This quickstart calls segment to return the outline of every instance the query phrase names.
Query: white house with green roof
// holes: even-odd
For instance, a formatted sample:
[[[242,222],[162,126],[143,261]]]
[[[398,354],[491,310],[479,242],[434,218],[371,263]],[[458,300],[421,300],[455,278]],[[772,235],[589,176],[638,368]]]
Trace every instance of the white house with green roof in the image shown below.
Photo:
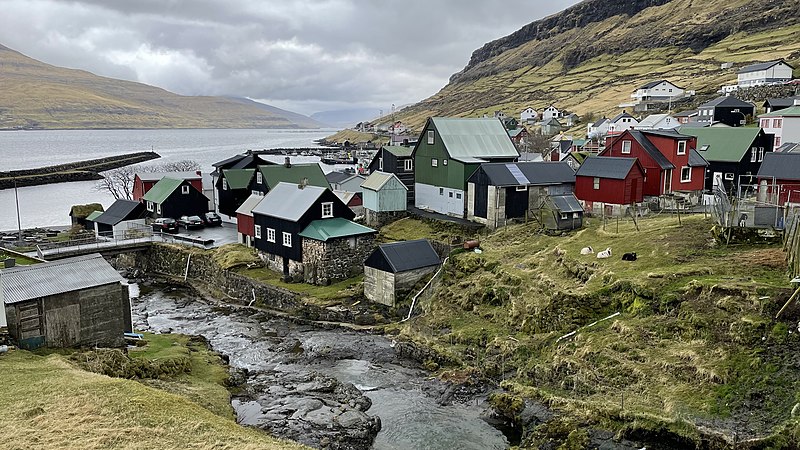
[[[467,180],[480,164],[487,162],[513,162],[518,158],[519,154],[501,121],[495,118],[429,118],[413,151],[413,156],[415,175],[415,207],[422,209],[463,218],[466,213],[466,202]]]
[[[767,133],[774,135],[774,147],[777,148],[787,142],[796,143],[800,143],[800,99],[795,99],[791,107],[768,113],[759,116],[759,122],[761,127]]]

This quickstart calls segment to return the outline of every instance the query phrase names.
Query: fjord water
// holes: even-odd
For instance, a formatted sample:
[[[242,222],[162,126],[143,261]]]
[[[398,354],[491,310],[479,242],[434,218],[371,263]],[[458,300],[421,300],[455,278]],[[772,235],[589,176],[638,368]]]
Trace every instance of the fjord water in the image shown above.
[[[331,134],[336,130],[202,129],[155,130],[61,130],[0,132],[0,171],[33,168],[141,151],[156,151],[162,158],[143,164],[157,164],[189,159],[200,163],[204,173],[210,173],[213,163],[250,149],[313,147],[315,141]],[[97,183],[90,181],[37,186],[18,189],[22,227],[69,225],[70,219],[68,214],[71,205],[98,202],[107,208],[114,200],[109,193],[94,189]],[[0,190],[0,231],[17,229],[17,221],[14,190]],[[278,156],[270,158],[277,162],[283,159]],[[318,159],[307,159],[308,163]]]

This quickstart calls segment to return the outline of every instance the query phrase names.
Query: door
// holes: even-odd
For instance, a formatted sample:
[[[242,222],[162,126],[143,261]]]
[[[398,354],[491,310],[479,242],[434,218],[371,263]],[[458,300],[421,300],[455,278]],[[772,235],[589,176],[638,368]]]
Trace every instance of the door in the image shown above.
[[[664,172],[665,179],[664,180],[664,189],[663,194],[667,194],[671,193],[672,189],[671,190],[672,182],[672,169],[669,169]]]
[[[487,218],[488,200],[488,185],[482,184],[476,184],[475,188],[474,205],[474,216],[482,218]]]

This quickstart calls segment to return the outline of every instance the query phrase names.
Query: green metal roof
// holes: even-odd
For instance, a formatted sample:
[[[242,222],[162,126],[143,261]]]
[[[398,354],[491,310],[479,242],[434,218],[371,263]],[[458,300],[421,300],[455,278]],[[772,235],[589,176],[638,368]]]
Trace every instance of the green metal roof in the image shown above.
[[[223,176],[226,180],[230,189],[246,189],[248,186],[256,169],[222,169]]]
[[[271,190],[279,183],[284,182],[294,184],[299,184],[305,177],[308,181],[308,185],[326,188],[331,188],[320,165],[316,163],[308,163],[306,164],[293,164],[287,168],[285,165],[263,165],[258,167],[264,177],[264,181]]]
[[[800,106],[793,106],[788,108],[787,108],[760,115],[757,117],[762,118],[776,117],[795,116],[800,116]]]
[[[384,146],[383,148],[387,151],[394,155],[398,157],[408,157],[412,155],[413,151],[413,147],[397,146]]]
[[[495,118],[437,118],[430,119],[434,125],[438,134],[451,158],[463,162],[476,162],[481,159],[502,158],[517,158],[519,154],[501,121]]]
[[[325,242],[330,239],[368,234],[377,232],[375,230],[348,220],[343,218],[331,218],[312,221],[299,235],[303,237]]]
[[[729,162],[740,162],[761,130],[760,128],[737,127],[722,127],[718,128],[712,127],[680,127],[680,133],[697,137],[697,143],[696,147],[699,154],[708,161]]]
[[[103,214],[103,211],[94,211],[88,215],[85,219],[87,221],[92,221],[98,217]]]
[[[174,179],[165,177],[158,181],[142,198],[146,201],[150,201],[159,204],[166,200],[185,180]]]
[[[379,191],[387,182],[393,178],[397,179],[397,181],[401,186],[407,190],[407,187],[397,178],[395,174],[377,171],[371,174],[361,185],[362,188],[371,190],[375,191]]]

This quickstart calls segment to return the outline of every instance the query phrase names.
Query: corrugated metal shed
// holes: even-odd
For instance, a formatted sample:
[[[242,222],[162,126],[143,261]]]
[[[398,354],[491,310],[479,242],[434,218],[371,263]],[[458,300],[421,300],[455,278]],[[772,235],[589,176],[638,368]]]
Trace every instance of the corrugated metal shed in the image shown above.
[[[117,199],[108,209],[93,220],[94,222],[113,226],[118,224],[123,221],[140,219],[145,217],[147,213],[144,204],[135,201],[123,199]]]
[[[557,209],[562,213],[583,212],[583,208],[580,205],[577,199],[574,194],[570,194],[558,195],[551,196],[550,198]]]
[[[123,279],[115,269],[98,254],[83,256],[27,266],[18,266],[13,268],[0,270],[0,289],[2,289],[3,299],[6,304],[12,304],[34,299],[122,281]]]
[[[572,168],[567,164],[563,162],[546,162],[540,161],[538,162],[498,163],[485,163],[470,177],[469,181],[473,183],[478,176],[478,171],[483,171],[489,179],[492,185],[497,186],[540,185],[549,185],[569,183],[575,183],[575,174]],[[516,167],[523,175],[527,182],[523,182],[513,175],[511,167]]]
[[[758,173],[758,178],[764,178],[769,179],[773,177],[778,180],[800,180],[800,153],[782,153],[766,152]]]
[[[327,189],[316,186],[306,186],[301,189],[297,184],[280,182],[274,187],[252,211],[253,214],[259,214],[292,221],[298,221],[302,216],[319,198]]]
[[[342,218],[330,218],[312,221],[299,235],[303,237],[325,242],[330,239],[355,236],[374,233],[378,231]]]
[[[440,138],[444,144],[451,158],[463,162],[478,162],[483,159],[500,158],[517,158],[519,154],[509,136],[506,129],[500,120],[493,118],[431,118],[433,123]]]
[[[251,194],[242,204],[236,211],[236,214],[241,214],[252,217],[252,210],[266,197],[261,195]]]
[[[375,191],[379,191],[387,182],[393,178],[397,179],[397,181],[401,186],[402,184],[406,191],[408,189],[399,179],[395,174],[377,171],[371,174],[361,185],[362,188],[371,190]]]
[[[614,157],[607,157],[591,156],[586,158],[581,166],[578,170],[575,175],[580,176],[597,177],[615,179],[625,179],[632,168],[637,162],[636,158]]]
[[[434,266],[438,266],[441,262],[439,256],[433,248],[428,240],[422,239],[421,240],[405,241],[383,244],[379,246],[365,262],[366,266],[381,269],[385,268],[383,263],[379,260],[383,259],[391,268],[393,273],[401,272]]]

